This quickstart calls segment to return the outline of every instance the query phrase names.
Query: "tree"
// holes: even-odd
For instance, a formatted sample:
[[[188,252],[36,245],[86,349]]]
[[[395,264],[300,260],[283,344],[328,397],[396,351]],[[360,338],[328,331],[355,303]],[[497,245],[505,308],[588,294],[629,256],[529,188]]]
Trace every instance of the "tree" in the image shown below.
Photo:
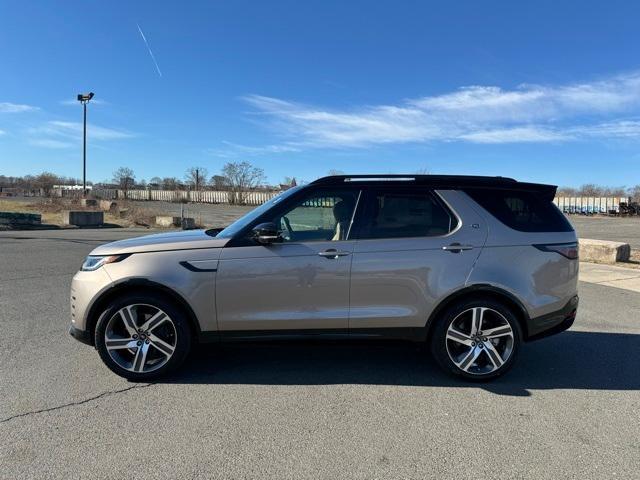
[[[36,188],[41,189],[45,196],[49,197],[52,194],[54,185],[60,183],[60,178],[56,175],[50,172],[45,171],[36,176],[33,180],[33,186]]]
[[[162,188],[166,190],[178,190],[180,185],[180,183],[178,179],[174,177],[166,177],[162,179]]]
[[[208,175],[207,169],[203,167],[191,167],[186,171],[185,176],[185,180],[187,184],[191,186],[194,190],[198,190],[206,183],[206,179]]]
[[[602,187],[595,184],[583,184],[579,189],[577,193],[581,196],[594,197],[598,197],[602,195]]]
[[[242,162],[229,162],[225,164],[222,170],[222,174],[225,178],[229,189],[229,202],[232,204],[244,204],[251,190],[255,188],[266,179],[263,169],[254,166],[248,162],[244,161]]]
[[[153,187],[161,187],[162,185],[162,180],[160,177],[156,176],[154,177],[152,177],[149,182],[149,185]]]
[[[577,194],[576,189],[571,187],[559,187],[557,191],[557,196],[562,197],[575,197]]]
[[[327,173],[327,175],[331,176],[344,175],[345,173],[346,172],[336,169],[330,169]]]
[[[227,180],[225,176],[221,175],[213,175],[210,180],[210,183],[212,187],[216,190],[223,190],[227,188],[228,186]]]
[[[125,200],[128,196],[128,192],[135,183],[135,175],[132,169],[125,167],[119,167],[113,174],[113,182],[117,185],[119,189],[123,190]]]
[[[631,197],[632,201],[636,202],[640,202],[640,184],[629,188],[627,194]]]

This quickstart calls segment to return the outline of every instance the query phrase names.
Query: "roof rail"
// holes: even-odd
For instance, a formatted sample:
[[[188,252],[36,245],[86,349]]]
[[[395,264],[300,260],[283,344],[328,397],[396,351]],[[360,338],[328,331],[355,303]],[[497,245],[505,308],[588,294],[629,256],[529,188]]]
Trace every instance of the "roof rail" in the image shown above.
[[[417,175],[407,174],[358,174],[356,175],[337,175],[322,177],[310,183],[314,185],[334,185],[349,182],[381,182],[385,181],[398,182],[413,182],[421,184],[445,184],[450,185],[454,184],[467,185],[484,185],[509,184],[518,183],[515,179],[506,177],[496,176],[447,175],[425,175],[421,174]]]

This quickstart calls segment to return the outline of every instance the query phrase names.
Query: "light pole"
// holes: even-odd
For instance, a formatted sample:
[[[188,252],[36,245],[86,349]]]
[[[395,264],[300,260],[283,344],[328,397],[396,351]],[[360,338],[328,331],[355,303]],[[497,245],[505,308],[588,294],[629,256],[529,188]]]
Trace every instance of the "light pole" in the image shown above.
[[[77,99],[83,106],[83,146],[83,197],[86,197],[87,190],[86,189],[86,143],[87,121],[87,103],[93,98],[94,94],[93,92],[90,92],[86,94],[78,94]]]

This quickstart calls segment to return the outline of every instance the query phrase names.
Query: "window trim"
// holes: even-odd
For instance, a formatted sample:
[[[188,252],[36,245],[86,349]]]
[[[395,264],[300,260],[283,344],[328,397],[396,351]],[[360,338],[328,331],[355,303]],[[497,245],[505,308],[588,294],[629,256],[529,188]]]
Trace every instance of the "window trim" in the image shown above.
[[[442,239],[451,236],[461,229],[462,225],[462,220],[453,207],[447,202],[442,197],[435,188],[431,188],[427,186],[402,186],[402,187],[387,185],[371,185],[362,191],[367,195],[364,197],[363,207],[360,212],[360,217],[356,234],[353,238],[359,242],[364,241],[379,241],[427,239]],[[367,216],[370,212],[372,196],[381,191],[393,191],[400,194],[405,193],[412,193],[425,194],[433,199],[434,203],[438,205],[448,214],[450,225],[455,221],[455,227],[445,234],[433,235],[426,235],[395,237],[361,238],[360,234],[362,233]]]
[[[224,248],[255,246],[262,245],[250,239],[248,235],[255,226],[268,220],[275,214],[284,211],[300,201],[300,199],[323,192],[333,192],[343,190],[356,193],[356,201],[349,230],[347,239],[335,241],[334,243],[356,240],[351,236],[354,218],[357,218],[357,213],[360,203],[359,201],[364,189],[362,185],[313,185],[301,189],[283,202],[278,203],[248,224],[227,242]],[[311,240],[309,241],[302,241],[278,243],[278,245],[286,245],[327,242],[332,240]]]

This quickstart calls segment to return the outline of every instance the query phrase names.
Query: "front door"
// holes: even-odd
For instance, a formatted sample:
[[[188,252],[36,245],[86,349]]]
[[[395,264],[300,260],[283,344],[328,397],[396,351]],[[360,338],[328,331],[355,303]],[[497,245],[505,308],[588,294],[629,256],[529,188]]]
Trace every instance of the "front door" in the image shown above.
[[[300,194],[266,213],[253,223],[273,222],[281,228],[283,240],[266,246],[246,238],[233,240],[230,247],[224,247],[219,261],[216,284],[216,305],[219,329],[223,331],[339,329],[348,330],[350,272],[354,243],[349,236],[360,193],[355,188],[304,189]]]

